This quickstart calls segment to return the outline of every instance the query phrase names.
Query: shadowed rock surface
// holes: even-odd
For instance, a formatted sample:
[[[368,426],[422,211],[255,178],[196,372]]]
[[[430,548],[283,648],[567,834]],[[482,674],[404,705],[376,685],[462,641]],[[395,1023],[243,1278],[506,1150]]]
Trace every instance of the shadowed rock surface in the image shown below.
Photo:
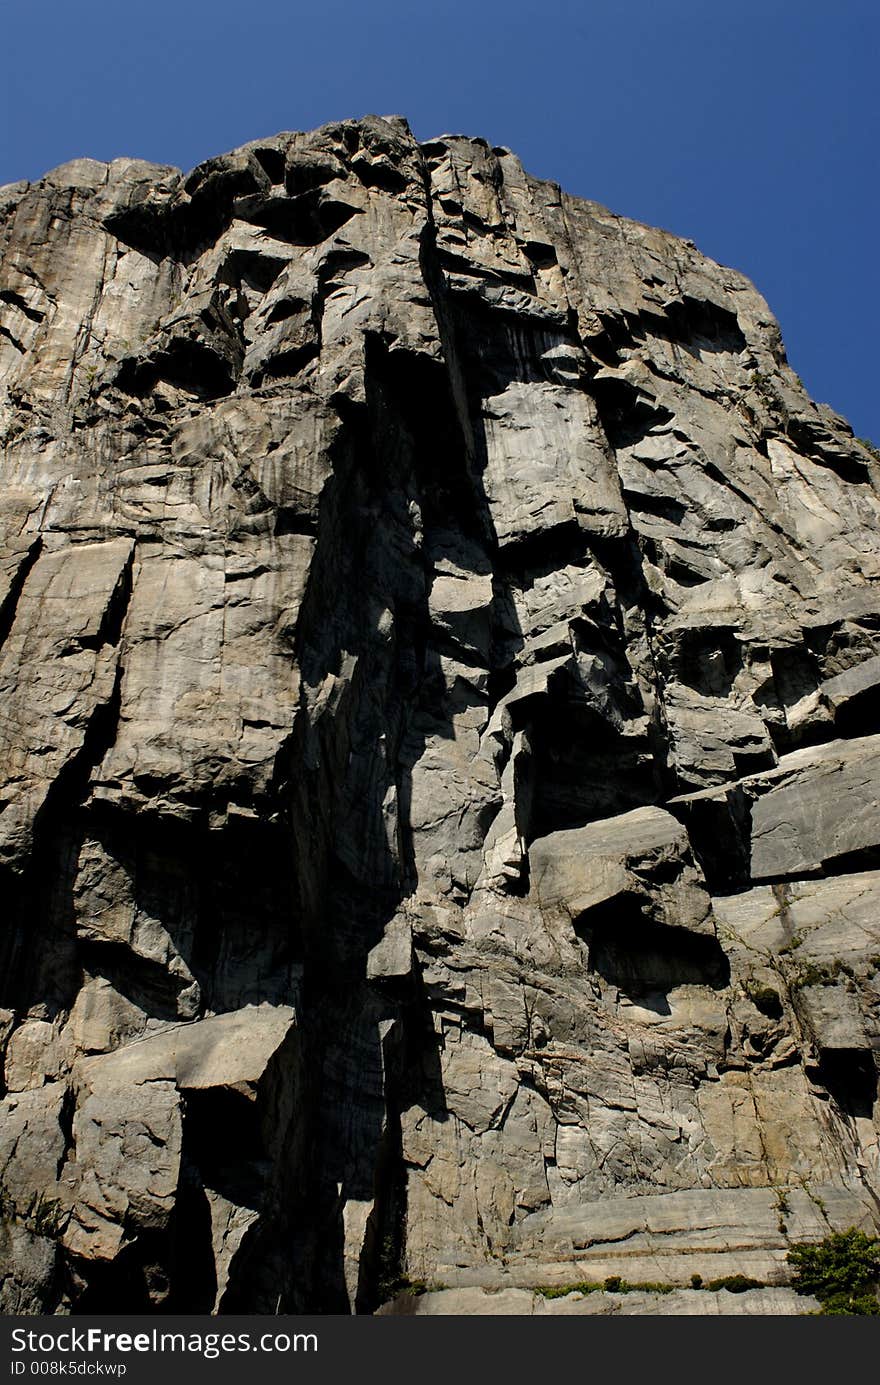
[[[182,173],[132,160],[78,161],[0,192],[0,899],[1,919],[0,1305],[6,1312],[375,1312],[454,1312],[793,1313],[785,1255],[791,1243],[880,1222],[877,1081],[880,1010],[880,503],[877,460],[832,411],[812,403],[787,365],[777,325],[752,285],[683,242],[530,178],[509,151],[453,135],[419,145],[400,118],[372,118],[266,139]],[[539,1296],[535,1291],[616,1277],[675,1291]],[[739,1273],[763,1285],[740,1295],[690,1289],[692,1274],[708,1282]]]

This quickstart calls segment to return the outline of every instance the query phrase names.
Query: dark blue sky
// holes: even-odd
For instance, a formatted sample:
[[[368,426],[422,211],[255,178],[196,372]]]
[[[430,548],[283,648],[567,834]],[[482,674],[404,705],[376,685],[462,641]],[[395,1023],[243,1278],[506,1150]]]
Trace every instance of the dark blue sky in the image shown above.
[[[877,332],[880,309],[877,154],[880,8],[876,0],[425,0],[288,0],[142,0],[31,0],[3,7],[0,100],[0,183],[39,175],[69,157],[130,154],[186,167],[251,138],[372,112],[406,114],[419,139],[455,129],[513,148],[530,171],[622,213],[692,238],[704,252],[749,274],[780,319],[791,362],[811,392],[847,416],[857,433],[880,441]]]

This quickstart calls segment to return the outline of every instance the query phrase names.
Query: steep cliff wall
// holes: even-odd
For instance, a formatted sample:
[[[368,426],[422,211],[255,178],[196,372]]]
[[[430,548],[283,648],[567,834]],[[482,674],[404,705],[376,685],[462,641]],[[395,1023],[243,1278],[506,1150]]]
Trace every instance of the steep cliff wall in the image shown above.
[[[805,397],[766,304],[745,279],[675,239],[529,178],[509,151],[457,136],[418,145],[401,119],[371,119],[266,139],[182,174],[136,161],[79,161],[0,192],[0,889],[2,893],[2,1302],[7,1311],[373,1311],[407,1281],[428,1284],[419,1311],[533,1311],[533,1287],[620,1276],[672,1286],[741,1272],[770,1287],[736,1299],[747,1312],[793,1312],[784,1256],[791,1242],[878,1221],[877,1074],[880,907],[880,501],[877,463],[840,418]],[[620,1307],[599,1294],[577,1311]]]

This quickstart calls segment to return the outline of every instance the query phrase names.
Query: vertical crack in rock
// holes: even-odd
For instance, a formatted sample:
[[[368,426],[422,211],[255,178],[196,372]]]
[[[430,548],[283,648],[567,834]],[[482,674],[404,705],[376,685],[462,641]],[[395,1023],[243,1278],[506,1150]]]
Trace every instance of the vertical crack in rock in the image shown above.
[[[740,1297],[743,1312],[796,1313],[785,1257],[790,1242],[879,1221],[877,1050],[880,1043],[880,498],[876,457],[829,408],[813,404],[787,365],[777,324],[749,281],[677,240],[529,177],[510,151],[457,135],[417,144],[403,119],[371,117],[263,139],[183,173],[137,160],[76,160],[0,195],[0,887],[4,927],[0,1038],[0,1304],[6,1312],[400,1312],[565,1311],[535,1289],[617,1277],[666,1287],[675,1312],[728,1309],[689,1283],[746,1274],[764,1286]],[[627,1311],[657,1311],[648,1291],[627,1296]]]
[[[0,647],[5,642],[11,631],[18,603],[28,576],[39,556],[42,546],[42,538],[38,535],[23,552],[12,552],[5,564],[5,590],[0,607]]]

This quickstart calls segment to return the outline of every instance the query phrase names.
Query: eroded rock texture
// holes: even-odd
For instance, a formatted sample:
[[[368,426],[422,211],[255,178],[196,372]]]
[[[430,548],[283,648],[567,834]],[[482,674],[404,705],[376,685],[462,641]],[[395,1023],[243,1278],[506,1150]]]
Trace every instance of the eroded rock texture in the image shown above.
[[[0,192],[0,424],[3,436],[0,655],[3,1114],[1,1128],[3,1304],[7,1311],[373,1311],[407,1279],[445,1287],[419,1301],[422,1311],[538,1311],[532,1288],[611,1276],[685,1286],[678,1298],[633,1300],[622,1310],[692,1312],[690,1278],[745,1274],[770,1287],[741,1302],[750,1312],[792,1312],[784,1255],[791,1242],[878,1220],[877,1067],[880,948],[880,498],[876,463],[841,419],[804,396],[766,305],[748,282],[681,242],[529,178],[509,151],[457,136],[418,145],[401,119],[371,119],[261,141],[182,174],[135,161],[77,162]]]

